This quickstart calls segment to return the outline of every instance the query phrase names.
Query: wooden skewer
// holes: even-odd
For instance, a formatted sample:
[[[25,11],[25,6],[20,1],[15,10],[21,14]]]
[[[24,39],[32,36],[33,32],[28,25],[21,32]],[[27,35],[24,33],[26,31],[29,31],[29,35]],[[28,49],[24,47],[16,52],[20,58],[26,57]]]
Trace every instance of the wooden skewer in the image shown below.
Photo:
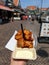
[[[22,23],[21,25],[22,35],[24,40],[31,41],[33,40],[26,39],[25,36],[24,31]]]
[[[25,40],[24,30],[23,29],[23,25],[21,23],[21,28],[23,37]]]

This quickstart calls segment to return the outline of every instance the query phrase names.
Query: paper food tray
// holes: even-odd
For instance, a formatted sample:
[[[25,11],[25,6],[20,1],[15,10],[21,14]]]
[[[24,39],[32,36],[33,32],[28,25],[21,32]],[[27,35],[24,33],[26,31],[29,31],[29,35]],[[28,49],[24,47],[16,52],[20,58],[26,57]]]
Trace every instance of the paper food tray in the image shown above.
[[[15,59],[21,59],[32,60],[36,60],[37,57],[35,48],[15,48],[14,52],[13,50],[12,58]]]
[[[9,49],[9,50],[13,51],[12,58],[17,59],[24,59],[35,60],[37,57],[35,48],[27,49],[29,48],[22,48],[24,49],[20,48],[17,48],[17,41],[15,40],[15,36],[17,32],[16,30],[13,35],[5,46],[5,48]],[[33,46],[35,46],[35,39],[33,42]],[[33,38],[33,35],[32,36]],[[15,48],[15,46],[16,46],[16,47]],[[30,56],[29,57],[29,55],[30,55]]]

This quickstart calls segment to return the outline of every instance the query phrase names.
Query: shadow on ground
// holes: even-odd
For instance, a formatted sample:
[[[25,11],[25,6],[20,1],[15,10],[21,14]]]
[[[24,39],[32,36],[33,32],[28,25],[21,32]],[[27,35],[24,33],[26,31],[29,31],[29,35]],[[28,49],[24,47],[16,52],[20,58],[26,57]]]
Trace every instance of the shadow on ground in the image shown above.
[[[4,20],[1,22],[0,20],[0,25],[5,24],[11,22],[8,20]]]
[[[40,48],[41,49],[37,50],[37,54],[42,57],[48,57],[49,56],[47,52],[44,50]]]

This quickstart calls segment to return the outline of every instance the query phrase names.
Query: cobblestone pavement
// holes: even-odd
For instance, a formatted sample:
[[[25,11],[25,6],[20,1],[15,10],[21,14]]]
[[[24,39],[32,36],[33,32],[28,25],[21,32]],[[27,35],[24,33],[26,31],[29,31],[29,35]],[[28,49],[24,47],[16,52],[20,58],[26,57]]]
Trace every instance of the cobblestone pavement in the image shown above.
[[[37,37],[39,33],[39,26],[40,26],[38,22],[36,21],[35,20],[33,24],[33,20],[32,22],[30,21],[15,21],[13,22],[7,23],[0,25],[0,65],[10,65],[10,63],[11,51],[10,51],[6,49],[5,50],[5,46],[6,44],[13,34],[15,30],[17,30],[21,29],[20,24],[22,23],[24,27],[25,28],[30,30],[34,33],[32,34],[35,34]],[[26,65],[49,65],[49,44],[43,44],[45,43],[41,44],[41,42],[39,45],[39,42],[37,48],[36,46],[37,52],[37,59],[35,61],[29,60],[26,62]]]

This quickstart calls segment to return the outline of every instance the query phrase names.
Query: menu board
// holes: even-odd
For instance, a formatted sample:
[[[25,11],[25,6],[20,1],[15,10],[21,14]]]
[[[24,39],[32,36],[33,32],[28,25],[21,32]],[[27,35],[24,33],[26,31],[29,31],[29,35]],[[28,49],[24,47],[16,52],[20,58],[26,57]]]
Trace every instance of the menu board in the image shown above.
[[[41,37],[49,37],[49,23],[42,23],[40,34]]]

